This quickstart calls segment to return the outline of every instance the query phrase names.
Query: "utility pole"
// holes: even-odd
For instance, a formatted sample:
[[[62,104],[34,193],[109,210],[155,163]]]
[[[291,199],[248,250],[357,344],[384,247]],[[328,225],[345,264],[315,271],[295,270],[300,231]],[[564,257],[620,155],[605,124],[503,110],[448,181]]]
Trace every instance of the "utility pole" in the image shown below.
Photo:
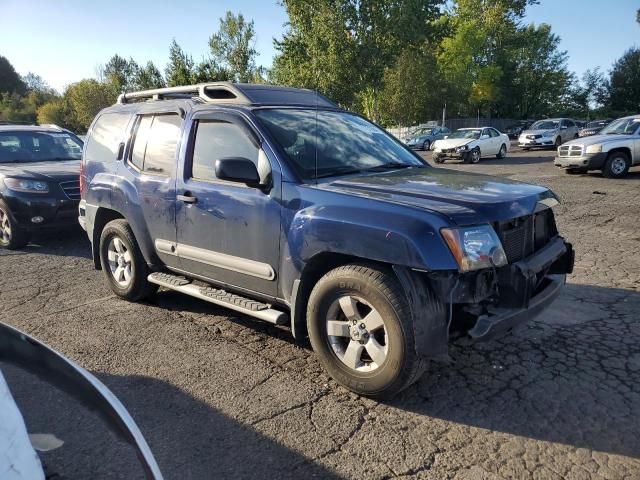
[[[444,104],[442,116],[442,127],[445,127],[446,109],[446,101]]]

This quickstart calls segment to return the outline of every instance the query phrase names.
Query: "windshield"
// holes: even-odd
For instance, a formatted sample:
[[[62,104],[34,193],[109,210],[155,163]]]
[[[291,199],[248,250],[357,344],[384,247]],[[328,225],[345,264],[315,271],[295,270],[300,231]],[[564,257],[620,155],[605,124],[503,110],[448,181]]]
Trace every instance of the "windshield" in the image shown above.
[[[447,137],[450,139],[479,139],[481,133],[480,129],[461,129],[452,133]]]
[[[637,131],[640,124],[640,118],[623,118],[614,121],[600,131],[599,133],[603,135],[612,134],[628,135],[632,134]]]
[[[560,124],[561,123],[557,120],[544,120],[536,122],[529,128],[532,130],[549,130],[558,129]]]
[[[428,135],[432,134],[433,129],[419,129],[412,133],[412,136],[416,137],[421,136]]]
[[[290,161],[292,166],[303,179],[310,179],[357,172],[379,168],[402,168],[426,165],[383,130],[360,117],[346,112],[300,109],[265,109],[253,111],[278,143]]]
[[[83,144],[75,135],[63,132],[13,131],[0,132],[0,163],[24,163],[57,160],[81,160]]]

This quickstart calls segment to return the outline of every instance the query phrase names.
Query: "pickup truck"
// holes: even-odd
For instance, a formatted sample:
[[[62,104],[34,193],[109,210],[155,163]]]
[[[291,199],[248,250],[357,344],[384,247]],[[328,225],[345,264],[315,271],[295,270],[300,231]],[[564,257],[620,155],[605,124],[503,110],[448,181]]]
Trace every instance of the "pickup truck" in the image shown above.
[[[144,299],[163,287],[278,325],[288,325],[295,339],[309,338],[314,351],[333,378],[355,392],[373,397],[389,397],[419,379],[430,359],[448,358],[448,339],[465,334],[480,342],[505,332],[541,312],[558,296],[573,265],[573,248],[557,232],[553,211],[558,198],[546,188],[504,179],[431,167],[425,160],[375,124],[342,109],[314,91],[280,87],[222,82],[127,93],[97,115],[88,133],[82,159],[79,219],[91,242],[95,267],[103,270],[110,287],[118,296],[133,301]]]
[[[618,119],[606,126],[597,134],[568,142],[558,148],[554,164],[563,169],[569,174],[585,173],[592,170],[601,170],[604,176],[611,178],[619,178],[624,177],[632,166],[640,164],[640,115],[636,115]]]

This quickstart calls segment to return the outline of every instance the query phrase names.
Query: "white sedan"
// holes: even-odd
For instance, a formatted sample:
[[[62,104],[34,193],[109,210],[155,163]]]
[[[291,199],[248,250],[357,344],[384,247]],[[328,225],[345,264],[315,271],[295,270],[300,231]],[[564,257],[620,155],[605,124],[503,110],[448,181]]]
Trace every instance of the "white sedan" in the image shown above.
[[[433,158],[436,163],[442,163],[447,159],[462,159],[466,163],[478,163],[482,157],[495,156],[500,159],[506,157],[510,143],[508,136],[491,127],[480,127],[478,128],[466,128],[458,129],[443,140],[438,140],[434,143],[433,150]]]

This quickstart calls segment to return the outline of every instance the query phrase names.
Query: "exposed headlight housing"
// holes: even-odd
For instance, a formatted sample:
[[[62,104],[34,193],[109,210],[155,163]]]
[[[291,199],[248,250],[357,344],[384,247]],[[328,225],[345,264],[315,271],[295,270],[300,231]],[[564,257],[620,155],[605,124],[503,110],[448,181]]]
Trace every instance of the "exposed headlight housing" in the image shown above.
[[[468,150],[468,145],[463,145],[456,148],[456,152],[463,152]]]
[[[457,228],[447,228],[441,229],[441,234],[457,263],[460,272],[467,272],[484,268],[501,267],[508,263],[506,255],[499,239],[493,228],[489,225],[480,225],[480,226]]]
[[[588,145],[586,148],[586,153],[598,153],[602,152],[602,144],[594,144],[592,145]]]
[[[12,191],[32,193],[49,193],[49,187],[46,182],[16,178],[5,178],[4,181],[5,185]]]

